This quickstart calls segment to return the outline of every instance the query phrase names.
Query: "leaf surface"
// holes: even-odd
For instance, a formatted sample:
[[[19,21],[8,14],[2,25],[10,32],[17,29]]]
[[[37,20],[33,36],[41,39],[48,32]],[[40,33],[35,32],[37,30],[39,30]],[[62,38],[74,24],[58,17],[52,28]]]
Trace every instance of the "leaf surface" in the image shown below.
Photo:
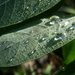
[[[57,3],[61,1],[62,0],[0,0],[0,28],[1,28],[15,24],[19,23],[27,19],[37,15],[51,8],[57,4]]]
[[[75,25],[72,24],[75,22],[75,15],[74,17],[70,17],[65,19],[58,18],[58,16],[55,17],[57,18],[51,19],[54,17],[48,18],[44,18],[28,24],[29,25],[31,25],[31,27],[26,28],[24,25],[24,27],[12,32],[0,36],[0,66],[3,67],[13,66],[18,65],[25,62],[39,58],[47,54],[48,53],[49,53],[69,42],[70,42],[70,41],[75,39]]]

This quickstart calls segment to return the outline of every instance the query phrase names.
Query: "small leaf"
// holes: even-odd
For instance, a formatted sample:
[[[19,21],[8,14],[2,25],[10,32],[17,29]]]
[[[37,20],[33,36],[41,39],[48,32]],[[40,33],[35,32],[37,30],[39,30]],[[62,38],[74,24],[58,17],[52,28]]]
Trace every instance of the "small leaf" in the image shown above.
[[[75,39],[75,28],[73,24],[75,21],[75,17],[65,18],[67,19],[60,19],[63,17],[59,18],[58,16],[53,16],[49,18],[40,19],[40,21],[38,20],[34,22],[27,24],[30,25],[35,25],[27,28],[24,25],[24,27],[12,32],[0,36],[0,65],[1,67],[12,66],[18,65],[25,62],[39,58],[47,54],[47,53],[51,53],[49,52],[53,51],[58,48],[71,41],[74,39]]]

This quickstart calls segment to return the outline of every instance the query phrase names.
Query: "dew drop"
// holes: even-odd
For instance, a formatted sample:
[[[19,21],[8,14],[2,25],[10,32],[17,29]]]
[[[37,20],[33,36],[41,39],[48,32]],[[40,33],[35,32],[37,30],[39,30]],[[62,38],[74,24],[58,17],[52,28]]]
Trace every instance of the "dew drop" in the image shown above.
[[[49,25],[54,25],[55,23],[55,21],[53,21],[49,23],[51,24]]]
[[[54,40],[60,40],[64,38],[65,36],[66,38],[66,33],[59,33],[55,36]]]
[[[37,51],[35,50],[34,50],[30,53],[33,54]]]
[[[26,45],[29,41],[27,40],[25,41]]]
[[[65,26],[69,25],[69,22],[67,20],[65,23]]]
[[[11,63],[13,59],[10,59],[10,61]]]
[[[44,37],[42,39],[43,41],[47,39],[48,38]]]
[[[47,38],[48,40],[48,35],[44,35],[39,41],[40,42],[42,42],[46,40]]]
[[[27,6],[26,8],[28,11],[29,7],[29,6]]]
[[[17,56],[12,57],[10,60],[8,60],[7,64],[11,63],[15,58]]]
[[[35,50],[31,51],[29,54],[28,52],[28,56],[34,55],[33,54],[37,51]]]
[[[75,22],[73,22],[71,27],[69,28],[72,30],[74,30],[75,28]]]
[[[61,22],[61,20],[59,16],[53,16],[49,18],[51,19],[50,20],[49,24],[52,25],[56,24],[60,22]]]

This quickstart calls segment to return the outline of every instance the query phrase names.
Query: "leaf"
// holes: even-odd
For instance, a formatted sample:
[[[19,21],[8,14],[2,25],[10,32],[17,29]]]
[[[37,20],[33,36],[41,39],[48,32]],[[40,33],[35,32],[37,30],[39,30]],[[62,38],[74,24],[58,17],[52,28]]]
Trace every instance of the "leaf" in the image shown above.
[[[57,4],[57,3],[61,1],[62,0],[0,0],[0,28],[1,28],[11,25],[19,23],[27,19],[37,15],[51,8]]]
[[[75,40],[72,41],[66,45],[61,49],[63,49],[62,52],[63,50],[63,55],[65,64],[69,64],[71,62],[75,60]]]
[[[75,61],[72,62],[64,67],[63,67],[61,71],[60,71],[56,74],[54,75],[75,75]]]
[[[39,58],[47,54],[48,53],[49,53],[69,42],[74,39],[75,39],[75,25],[72,24],[75,22],[75,15],[74,17],[66,18],[66,19],[62,17],[60,18],[57,16],[53,16],[49,18],[44,18],[28,24],[29,27],[29,25],[32,26],[27,28],[24,26],[21,28],[15,31],[11,32],[7,34],[1,35],[0,38],[0,66],[3,67],[13,66],[18,65],[25,62]]]

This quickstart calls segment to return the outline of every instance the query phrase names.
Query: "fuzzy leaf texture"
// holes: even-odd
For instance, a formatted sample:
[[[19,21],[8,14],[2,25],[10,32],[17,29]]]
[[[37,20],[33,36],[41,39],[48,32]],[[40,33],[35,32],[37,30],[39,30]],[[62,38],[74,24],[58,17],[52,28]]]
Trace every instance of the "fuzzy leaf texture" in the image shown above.
[[[75,39],[75,15],[74,17],[70,17],[66,18],[62,17],[61,18],[57,16],[53,16],[49,18],[44,18],[28,24],[28,25],[32,26],[27,28],[25,26],[15,31],[5,34],[0,36],[0,67],[5,67],[18,65],[25,62],[39,58],[47,54],[47,53],[51,53],[49,52],[53,51],[69,42],[70,42],[70,41]]]
[[[62,0],[0,0],[0,28],[1,28],[15,24],[19,23],[30,18],[39,14],[51,8],[57,4],[57,3],[61,1]]]

